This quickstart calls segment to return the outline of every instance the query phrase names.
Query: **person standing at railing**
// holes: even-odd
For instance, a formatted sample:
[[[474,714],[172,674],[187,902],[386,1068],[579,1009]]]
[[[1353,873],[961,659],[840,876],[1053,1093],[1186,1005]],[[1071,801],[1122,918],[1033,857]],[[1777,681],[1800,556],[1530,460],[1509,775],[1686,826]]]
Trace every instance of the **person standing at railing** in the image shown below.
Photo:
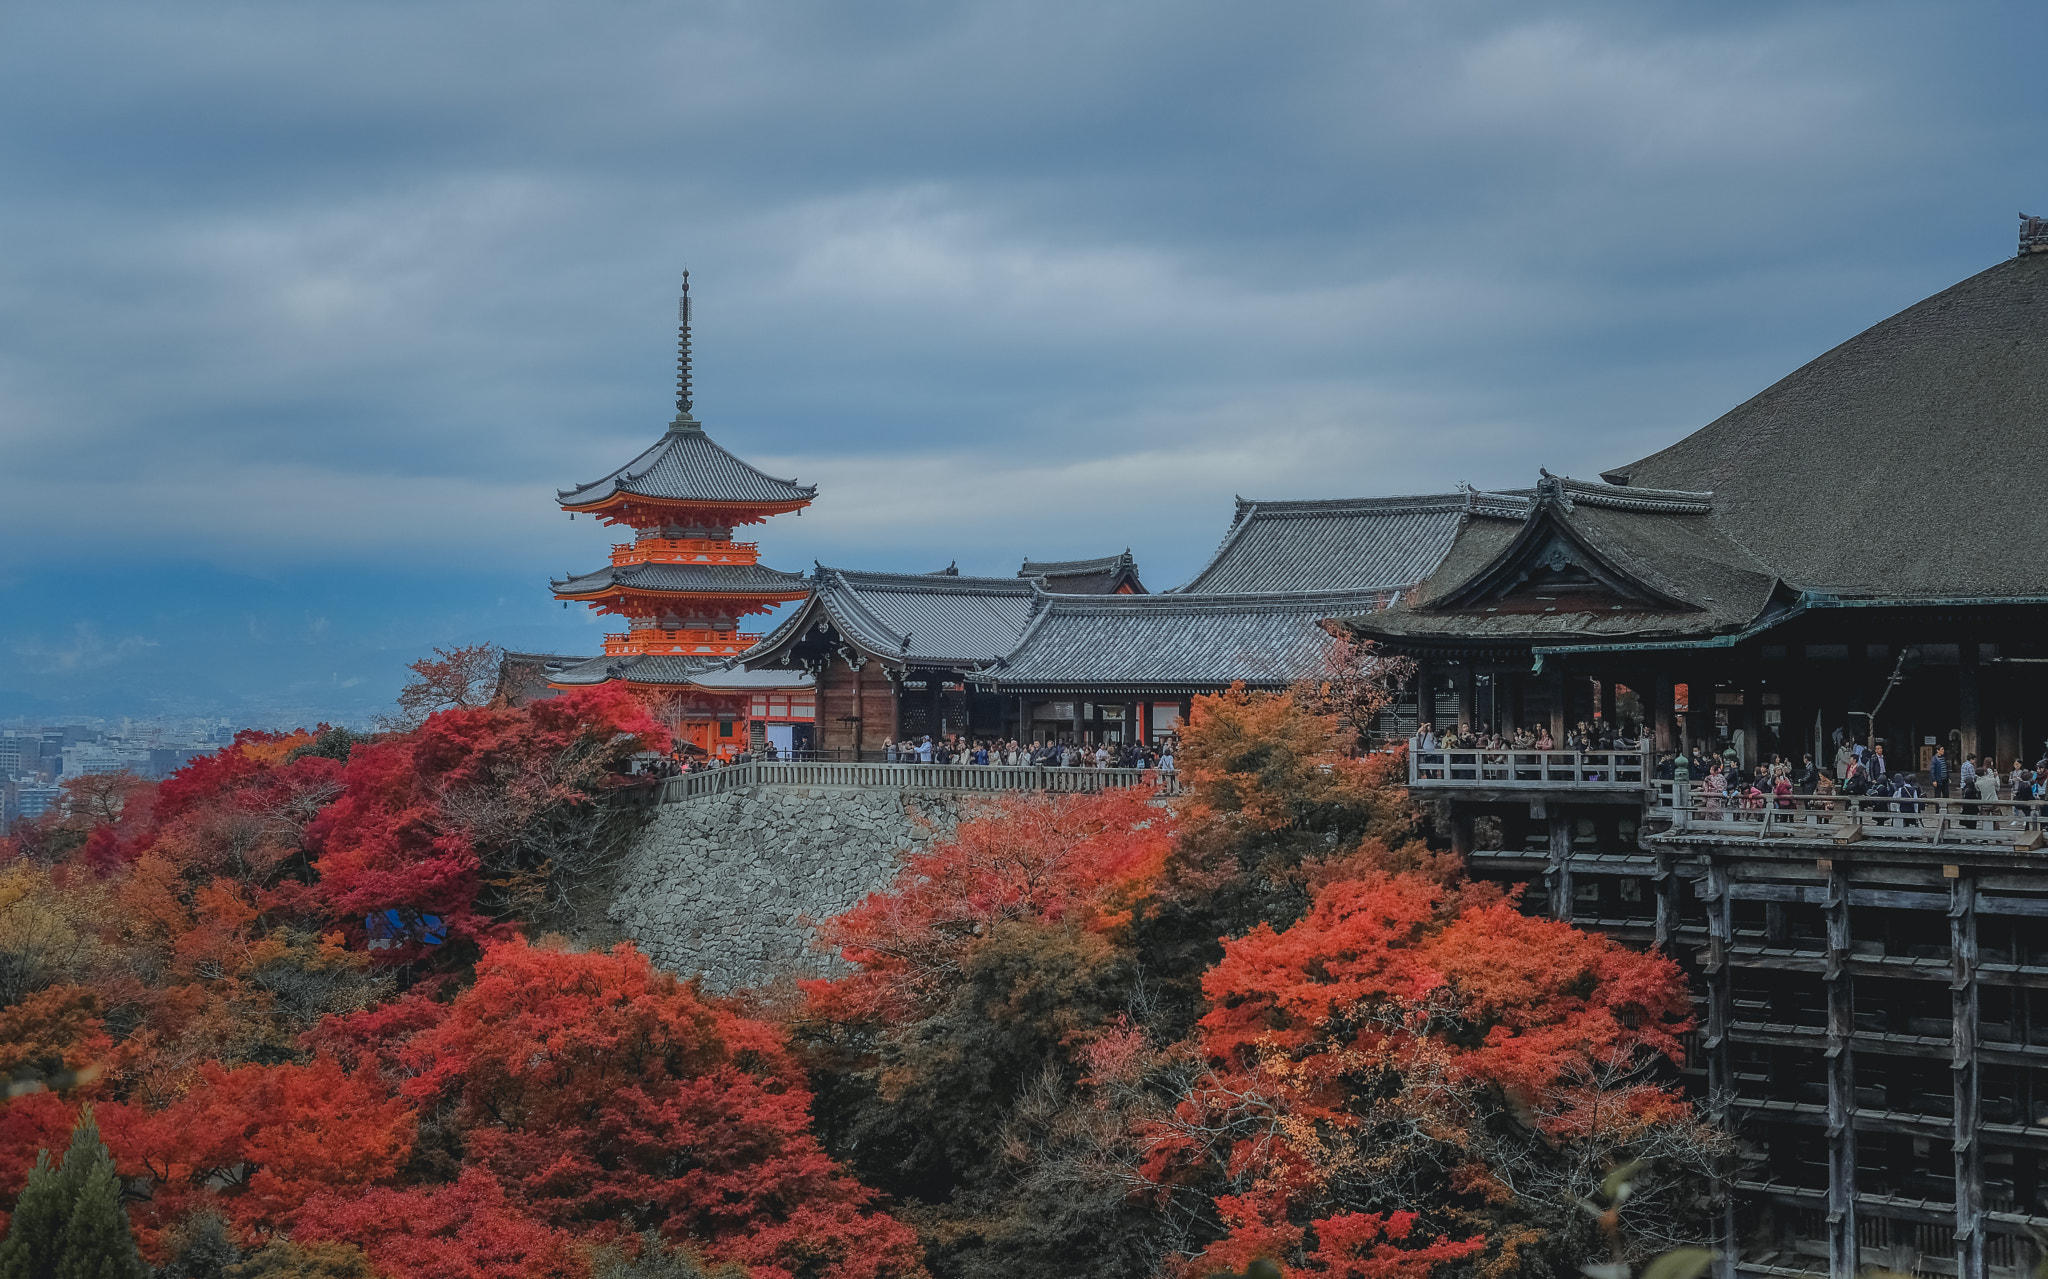
[[[1929,775],[1934,797],[1944,799],[1949,796],[1949,768],[1944,746],[1936,745],[1929,766]]]
[[[1419,724],[1416,740],[1416,748],[1425,751],[1433,751],[1438,749],[1438,740],[1432,723]]]
[[[1708,820],[1719,820],[1720,812],[1726,792],[1727,780],[1718,763],[1711,767],[1702,784],[1702,805],[1706,812]]]

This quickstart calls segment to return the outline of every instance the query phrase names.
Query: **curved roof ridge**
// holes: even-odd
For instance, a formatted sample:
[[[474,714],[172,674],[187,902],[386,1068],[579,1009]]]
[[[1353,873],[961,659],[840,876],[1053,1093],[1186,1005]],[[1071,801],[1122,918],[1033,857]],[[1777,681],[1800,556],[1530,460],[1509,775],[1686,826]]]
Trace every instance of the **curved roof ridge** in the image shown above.
[[[900,590],[924,593],[996,593],[1016,595],[1030,593],[1032,579],[1013,577],[986,577],[948,574],[902,573],[879,570],[842,569],[819,565],[819,571],[833,574],[852,590]]]
[[[1262,518],[1279,518],[1349,513],[1429,511],[1458,509],[1465,500],[1463,492],[1324,499],[1257,500],[1236,499],[1239,518],[1253,512]]]
[[[684,427],[672,426],[660,440],[624,465],[592,482],[557,492],[558,503],[582,507],[620,493],[656,500],[683,503],[694,501],[727,503],[807,501],[816,497],[817,485],[801,486],[795,480],[771,476],[723,448],[693,422]]]
[[[1035,561],[1027,559],[1022,562],[1018,576],[1076,576],[1130,566],[1135,567],[1135,560],[1128,547],[1116,555],[1084,559],[1057,561]]]
[[[1674,514],[1704,514],[1712,510],[1712,492],[1640,488],[1579,480],[1568,476],[1558,476],[1560,491],[1572,500],[1615,509]]]

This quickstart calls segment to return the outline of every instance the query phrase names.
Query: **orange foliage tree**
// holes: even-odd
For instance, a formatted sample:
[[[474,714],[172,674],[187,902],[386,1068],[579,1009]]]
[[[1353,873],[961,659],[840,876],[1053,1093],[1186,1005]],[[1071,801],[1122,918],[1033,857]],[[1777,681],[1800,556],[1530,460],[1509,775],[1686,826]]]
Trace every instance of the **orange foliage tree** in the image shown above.
[[[1153,796],[1019,796],[987,809],[907,863],[893,886],[825,925],[823,937],[853,971],[809,986],[792,1022],[819,1081],[827,1141],[871,1182],[927,1204],[912,1215],[937,1263],[956,1275],[1209,1273],[1271,1259],[1284,1274],[1412,1279],[1451,1269],[1504,1276],[1532,1263],[1567,1273],[1607,1249],[1578,1206],[1615,1161],[1649,1155],[1664,1167],[1637,1187],[1677,1240],[1698,1223],[1704,1174],[1723,1148],[1678,1097],[1667,1072],[1690,1012],[1672,961],[1518,912],[1510,893],[1468,880],[1456,855],[1422,841],[1398,753],[1356,754],[1356,724],[1383,704],[1399,668],[1352,649],[1327,681],[1279,695],[1235,690],[1196,699],[1179,756],[1185,795],[1166,807]]]

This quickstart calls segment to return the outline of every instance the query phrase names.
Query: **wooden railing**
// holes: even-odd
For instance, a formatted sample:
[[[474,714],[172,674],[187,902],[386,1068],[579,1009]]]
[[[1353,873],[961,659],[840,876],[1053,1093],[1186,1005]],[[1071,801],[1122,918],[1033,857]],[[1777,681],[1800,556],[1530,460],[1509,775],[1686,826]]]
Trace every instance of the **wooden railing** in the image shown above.
[[[608,633],[603,638],[605,655],[678,653],[691,654],[730,655],[743,652],[758,642],[760,635],[710,629],[684,629],[639,628],[623,633]]]
[[[674,563],[750,564],[758,561],[758,543],[702,539],[677,539],[649,538],[630,543],[614,544],[611,552],[612,564],[617,565],[669,562]]]
[[[1524,749],[1440,749],[1423,751],[1412,738],[1408,755],[1410,788],[1420,790],[1455,788],[1604,791],[1644,791],[1651,777],[1651,752],[1643,749],[1599,751],[1544,751]]]
[[[1092,793],[1156,783],[1160,795],[1180,794],[1177,773],[1135,769],[964,765],[880,764],[821,761],[759,761],[665,779],[658,802],[674,802],[761,785],[981,792],[1025,790],[1064,793]]]
[[[1700,783],[1678,783],[1657,778],[1652,784],[1656,808],[1671,820],[1673,833],[1686,829],[1715,838],[1828,840],[1845,844],[1867,838],[1937,845],[2007,846],[2022,852],[2043,848],[2047,801],[1877,797],[1845,795],[1746,796],[1708,793]]]

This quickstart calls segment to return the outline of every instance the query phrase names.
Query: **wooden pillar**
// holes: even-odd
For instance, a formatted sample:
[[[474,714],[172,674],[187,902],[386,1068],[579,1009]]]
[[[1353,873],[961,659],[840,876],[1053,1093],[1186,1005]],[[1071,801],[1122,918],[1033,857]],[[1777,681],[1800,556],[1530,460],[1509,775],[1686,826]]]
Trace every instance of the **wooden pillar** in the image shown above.
[[[1455,678],[1457,690],[1459,727],[1463,731],[1469,731],[1477,727],[1476,686],[1476,671],[1474,663],[1468,660],[1459,664]]]
[[[1548,673],[1547,680],[1551,705],[1549,714],[1550,734],[1554,742],[1561,746],[1569,722],[1567,717],[1570,709],[1566,672],[1560,667],[1555,667]]]
[[[1616,726],[1617,706],[1617,684],[1612,678],[1599,681],[1598,688],[1598,707],[1601,720],[1604,725],[1611,729]]]
[[[1459,804],[1453,810],[1451,818],[1451,835],[1452,851],[1460,857],[1467,857],[1472,853],[1475,842],[1475,819],[1471,808]]]
[[[1732,1015],[1732,912],[1729,869],[1719,856],[1711,853],[1702,895],[1707,917],[1708,939],[1703,975],[1706,979],[1707,1023],[1702,1042],[1708,1074],[1708,1112],[1711,1122],[1726,1130],[1732,1130],[1731,1100],[1735,1091],[1728,1031]],[[1715,1218],[1715,1245],[1723,1260],[1716,1273],[1732,1276],[1740,1239],[1734,1223],[1733,1187],[1721,1183],[1714,1188],[1721,1207]]]
[[[858,663],[849,656],[846,660],[852,683],[852,760],[856,763],[860,762],[862,756],[864,723],[862,677],[861,669],[865,664],[864,660]]]
[[[1434,689],[1436,674],[1434,663],[1427,659],[1419,659],[1416,663],[1414,682],[1416,701],[1416,716],[1417,732],[1421,733],[1423,725],[1433,723],[1435,702]]]
[[[1978,940],[1975,911],[1976,885],[1974,873],[1961,867],[1943,867],[1951,875],[1949,912],[1952,956],[1951,1061],[1954,1114],[1952,1135],[1956,1212],[1956,1262],[1958,1279],[1985,1279],[1983,1158],[1979,1135],[1981,1116],[1981,1083],[1976,1048],[1978,1020]]]
[[[2030,765],[2034,757],[2026,751],[2021,739],[2020,692],[2016,681],[2010,678],[2013,666],[2000,666],[1992,674],[1992,701],[1995,707],[1993,722],[1994,753],[2001,769],[2009,769],[2016,759]]]
[[[1678,901],[1679,879],[1674,871],[1670,849],[1660,847],[1656,853],[1656,870],[1652,880],[1655,894],[1655,930],[1654,939],[1656,946],[1669,952],[1674,946],[1678,924]]]
[[[1675,750],[1677,743],[1674,706],[1674,683],[1668,674],[1660,672],[1652,678],[1648,692],[1654,746],[1661,751]]]
[[[1847,968],[1851,944],[1847,869],[1830,860],[1826,861],[1828,896],[1823,906],[1828,946],[1824,974],[1827,995],[1828,1045],[1825,1063],[1828,1079],[1827,1133],[1829,1156],[1828,1213],[1830,1274],[1854,1277],[1860,1269],[1857,1235],[1857,1159],[1855,1121],[1856,1105],[1853,1056],[1854,1010],[1852,979]]]
[[[1743,729],[1743,748],[1741,754],[1741,764],[1746,769],[1755,769],[1761,760],[1761,739],[1762,719],[1761,706],[1762,690],[1760,685],[1752,679],[1741,685],[1742,704],[1741,711],[1741,725]]]
[[[1980,757],[1979,736],[1981,711],[1979,683],[1980,675],[1978,643],[1973,637],[1959,644],[1959,699],[1958,714],[1962,756],[1974,759]],[[1951,761],[1951,769],[1959,768],[1959,759]]]
[[[1549,908],[1552,918],[1568,922],[1572,919],[1573,903],[1573,888],[1571,866],[1571,821],[1559,805],[1553,802],[1548,807],[1548,855],[1546,878],[1550,899]]]

